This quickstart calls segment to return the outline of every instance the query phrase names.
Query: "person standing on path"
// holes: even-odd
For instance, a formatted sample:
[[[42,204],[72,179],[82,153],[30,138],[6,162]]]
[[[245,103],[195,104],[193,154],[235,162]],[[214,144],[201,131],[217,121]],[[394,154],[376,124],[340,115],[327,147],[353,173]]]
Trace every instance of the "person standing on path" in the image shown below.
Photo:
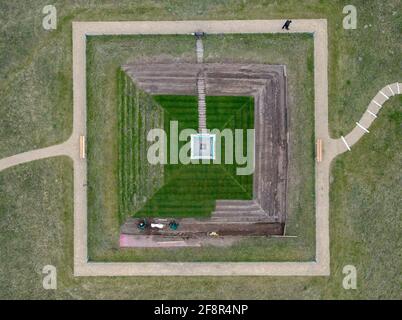
[[[284,29],[289,30],[289,26],[292,21],[293,20],[286,20],[286,21],[282,27],[282,29]]]

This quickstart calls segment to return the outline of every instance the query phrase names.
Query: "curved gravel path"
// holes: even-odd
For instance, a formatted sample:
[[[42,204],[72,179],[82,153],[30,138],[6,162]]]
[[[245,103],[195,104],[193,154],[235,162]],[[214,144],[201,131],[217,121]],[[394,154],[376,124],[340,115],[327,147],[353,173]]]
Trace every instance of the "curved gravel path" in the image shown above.
[[[46,158],[60,156],[68,156],[72,158],[73,150],[73,143],[69,140],[64,143],[30,151],[25,152],[11,156],[6,158],[0,159],[0,171],[4,170],[13,166],[19,165],[24,163]]]
[[[356,143],[362,138],[364,134],[369,133],[369,128],[378,116],[379,113],[384,103],[389,100],[393,96],[402,94],[402,83],[396,82],[391,84],[384,86],[374,97],[369,104],[366,111],[361,118],[356,124],[355,128],[348,134],[344,137],[335,140],[336,145],[336,149],[337,155],[347,151],[351,151],[351,147]]]

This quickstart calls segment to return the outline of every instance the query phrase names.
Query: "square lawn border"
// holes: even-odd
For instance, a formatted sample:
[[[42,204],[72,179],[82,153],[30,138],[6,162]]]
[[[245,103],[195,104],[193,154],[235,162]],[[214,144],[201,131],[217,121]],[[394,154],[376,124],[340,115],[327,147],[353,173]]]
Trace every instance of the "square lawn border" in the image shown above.
[[[314,261],[306,262],[139,262],[89,262],[87,247],[87,164],[85,159],[74,160],[74,276],[236,276],[330,276],[329,227],[329,172],[331,160],[335,156],[331,151],[315,166],[316,218],[316,252]],[[201,30],[207,33],[216,34],[291,33],[309,33],[314,35],[314,85],[315,137],[321,139],[324,145],[330,140],[328,130],[328,52],[327,19],[294,19],[290,31],[282,31],[283,20],[253,20],[193,21],[127,21],[105,22],[72,22],[73,55],[73,137],[86,136],[86,35],[158,35],[189,34]]]

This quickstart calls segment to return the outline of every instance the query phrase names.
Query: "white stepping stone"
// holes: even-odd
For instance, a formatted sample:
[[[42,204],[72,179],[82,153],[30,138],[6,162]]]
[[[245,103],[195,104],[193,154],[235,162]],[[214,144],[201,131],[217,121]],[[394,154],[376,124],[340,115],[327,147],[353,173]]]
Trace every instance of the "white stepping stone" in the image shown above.
[[[361,129],[367,133],[369,133],[369,130],[368,130],[364,127],[358,122],[356,122],[356,125],[360,127]]]
[[[369,110],[366,111],[375,118],[377,118],[377,115],[372,112]]]
[[[346,140],[342,135],[341,138],[343,142],[349,151],[351,151],[351,149]]]

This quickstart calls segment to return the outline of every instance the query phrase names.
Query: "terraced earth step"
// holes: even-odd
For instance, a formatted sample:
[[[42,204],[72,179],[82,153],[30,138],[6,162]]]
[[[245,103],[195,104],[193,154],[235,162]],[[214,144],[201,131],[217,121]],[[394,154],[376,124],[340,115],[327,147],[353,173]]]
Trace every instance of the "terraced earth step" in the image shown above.
[[[262,210],[258,209],[259,210],[230,210],[216,211],[212,212],[212,217],[236,217],[240,216],[255,217],[266,217],[268,216],[266,212]]]
[[[216,206],[214,211],[217,212],[247,212],[260,211],[264,212],[260,206],[260,205],[256,203],[245,206]]]
[[[151,218],[154,222],[152,223],[161,223],[166,224],[170,221],[175,220],[180,222],[185,225],[189,224],[204,223],[218,223],[222,222],[227,223],[233,223],[250,222],[250,223],[258,221],[268,222],[272,222],[274,220],[268,216],[262,217],[239,217],[235,218],[229,217],[216,217],[194,218]],[[137,228],[138,221],[143,219],[139,218],[129,217],[124,224],[125,227],[132,227]]]
[[[265,223],[275,221],[271,218],[267,217],[247,217],[241,216],[243,217],[211,217],[208,222],[215,223],[229,224],[244,223],[260,223],[265,222]]]
[[[246,208],[258,206],[258,202],[257,204],[254,200],[216,200],[216,210],[227,207],[242,208]]]

